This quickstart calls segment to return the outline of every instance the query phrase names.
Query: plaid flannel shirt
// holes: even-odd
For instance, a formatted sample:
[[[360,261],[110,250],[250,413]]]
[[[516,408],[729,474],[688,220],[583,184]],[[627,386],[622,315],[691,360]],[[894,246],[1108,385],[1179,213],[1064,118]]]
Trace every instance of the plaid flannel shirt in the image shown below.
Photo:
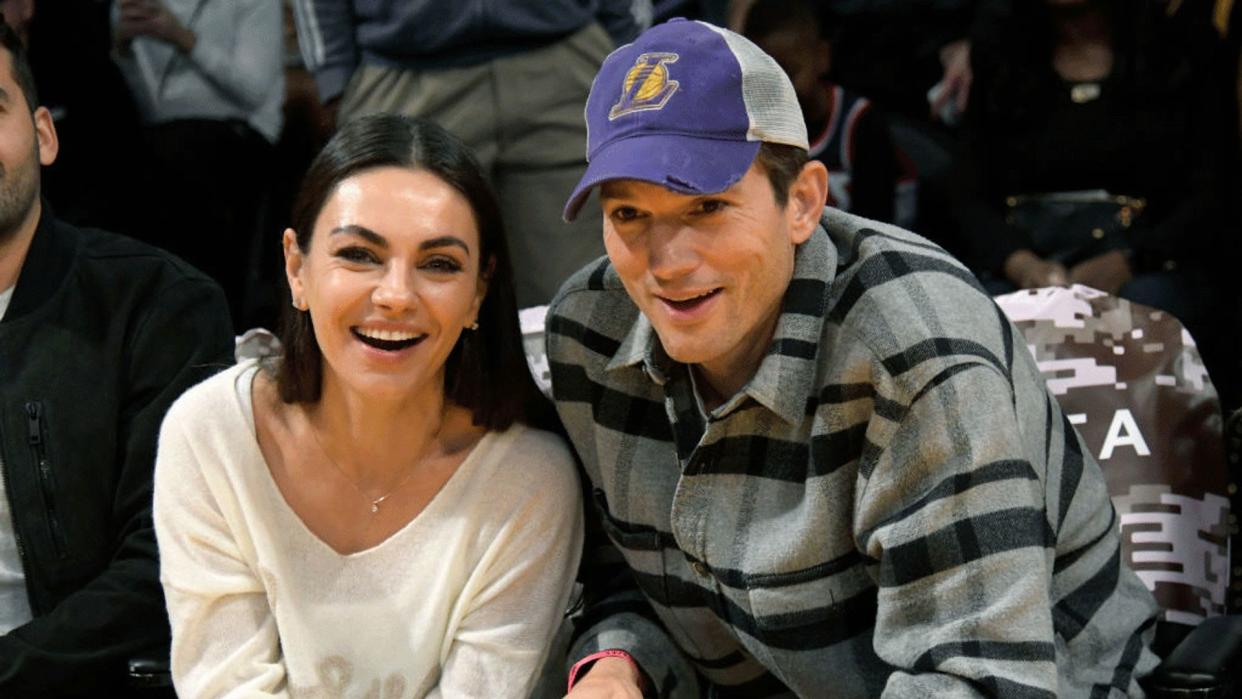
[[[747,386],[702,419],[687,366],[671,361],[605,258],[581,271],[564,286],[549,311],[547,340],[554,399],[588,474],[603,533],[584,561],[585,604],[569,660],[609,647],[634,656],[661,696],[946,697],[1089,697],[1141,694],[1135,679],[1156,665],[1149,647],[1156,610],[1149,592],[1121,560],[1117,522],[1101,472],[1051,397],[1020,336],[966,270],[939,248],[908,232],[826,208],[815,235],[800,247],[770,349]]]

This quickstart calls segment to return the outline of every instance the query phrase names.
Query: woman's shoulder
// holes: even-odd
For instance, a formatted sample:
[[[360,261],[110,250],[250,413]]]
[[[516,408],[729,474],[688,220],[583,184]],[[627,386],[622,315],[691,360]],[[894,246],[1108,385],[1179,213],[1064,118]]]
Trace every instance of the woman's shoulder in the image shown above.
[[[525,492],[535,496],[567,496],[577,491],[577,475],[574,457],[569,445],[558,435],[519,423],[515,423],[505,430],[489,433],[485,440],[485,451],[480,457],[488,479],[494,486],[512,493]]]
[[[572,453],[565,441],[558,435],[517,423],[504,430],[489,433],[476,449],[481,449],[472,467],[468,486],[459,490],[465,506],[460,511],[474,511],[478,530],[487,534],[480,540],[510,541],[513,536],[525,537],[556,536],[581,526],[581,494],[579,478]]]
[[[492,437],[505,452],[506,461],[530,470],[543,472],[574,471],[574,459],[572,451],[564,438],[554,433],[516,422],[502,432],[493,433]]]
[[[207,378],[186,390],[170,407],[164,420],[165,428],[184,424],[193,425],[196,432],[205,426],[214,425],[240,414],[236,409],[241,400],[238,382],[245,380],[247,388],[257,366],[256,360],[247,360],[231,366]]]

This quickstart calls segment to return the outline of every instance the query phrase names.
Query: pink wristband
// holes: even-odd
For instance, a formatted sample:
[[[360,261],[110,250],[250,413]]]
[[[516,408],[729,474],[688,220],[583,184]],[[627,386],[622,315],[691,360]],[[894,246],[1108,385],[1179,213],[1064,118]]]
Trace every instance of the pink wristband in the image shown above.
[[[577,680],[579,673],[589,665],[601,659],[611,657],[622,658],[629,662],[634,668],[639,678],[639,684],[641,689],[642,679],[642,674],[637,664],[629,653],[618,649],[606,649],[589,655],[583,658],[573,665],[568,676],[568,684],[567,691],[572,690]]]

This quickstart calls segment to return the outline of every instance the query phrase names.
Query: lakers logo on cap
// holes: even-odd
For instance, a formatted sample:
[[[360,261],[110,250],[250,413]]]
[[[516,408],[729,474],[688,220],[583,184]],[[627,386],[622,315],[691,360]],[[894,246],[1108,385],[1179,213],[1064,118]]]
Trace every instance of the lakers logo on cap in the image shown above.
[[[667,65],[678,61],[679,54],[658,52],[641,54],[626,74],[623,82],[621,98],[609,111],[609,121],[633,112],[662,109],[680,85],[678,81],[670,79]]]

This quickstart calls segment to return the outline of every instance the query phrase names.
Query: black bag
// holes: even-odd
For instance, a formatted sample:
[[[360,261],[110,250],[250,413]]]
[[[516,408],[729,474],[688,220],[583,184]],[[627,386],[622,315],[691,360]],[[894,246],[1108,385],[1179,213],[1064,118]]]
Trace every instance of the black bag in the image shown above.
[[[1128,248],[1127,231],[1146,207],[1145,199],[1111,194],[1102,190],[1009,196],[1006,201],[1007,222],[1027,231],[1031,236],[1033,251],[1042,258],[1058,262],[1067,267],[1110,250]]]

